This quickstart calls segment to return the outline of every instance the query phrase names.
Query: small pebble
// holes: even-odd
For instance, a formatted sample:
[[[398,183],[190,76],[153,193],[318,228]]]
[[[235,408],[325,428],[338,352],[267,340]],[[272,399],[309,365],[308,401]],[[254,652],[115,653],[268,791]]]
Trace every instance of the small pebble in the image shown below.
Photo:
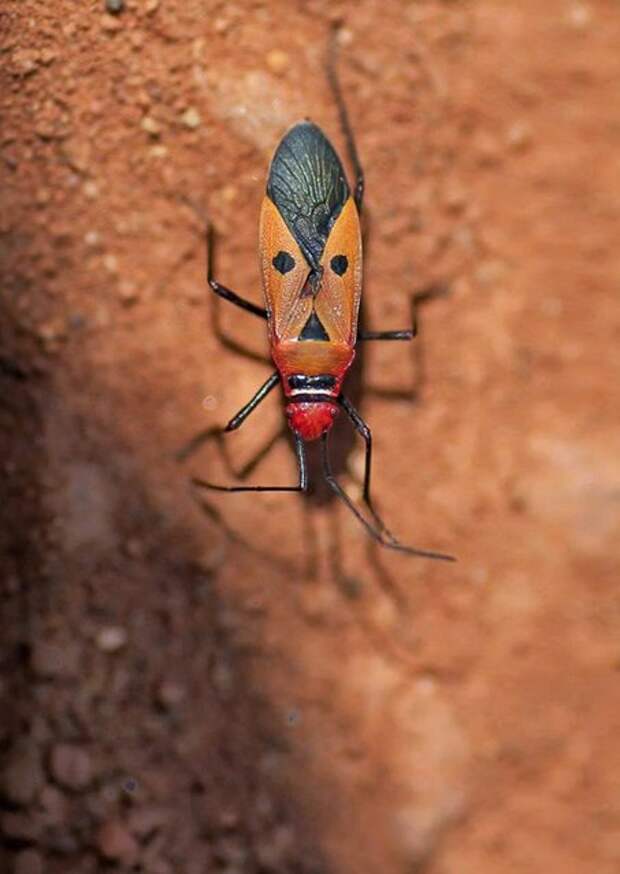
[[[162,129],[160,124],[151,116],[146,116],[141,120],[141,125],[142,129],[152,137],[156,137],[160,135]]]
[[[122,822],[118,820],[110,820],[99,828],[96,838],[96,846],[102,856],[110,861],[119,861],[127,865],[134,864],[138,851],[138,843]]]
[[[590,8],[586,3],[577,2],[572,4],[568,12],[568,21],[573,28],[577,30],[582,30],[586,28],[591,24],[592,18],[592,12]]]
[[[32,802],[38,794],[45,782],[39,749],[31,743],[27,741],[16,746],[10,755],[3,777],[3,785],[4,795],[10,803],[21,806],[26,806]]]
[[[53,63],[56,59],[57,55],[53,50],[49,48],[44,48],[40,53],[40,60],[43,65],[48,66]]]
[[[97,246],[100,242],[101,238],[99,232],[95,230],[90,230],[85,233],[84,238],[84,242],[87,246],[92,247]]]
[[[19,76],[27,76],[33,73],[37,70],[38,62],[40,59],[39,53],[34,50],[26,49],[17,49],[12,55],[12,66],[14,75]]]
[[[142,540],[136,537],[131,537],[126,540],[123,546],[125,553],[130,557],[136,559],[140,559],[144,558],[145,552],[145,545]],[[134,293],[137,291],[133,285]]]
[[[463,211],[467,204],[467,191],[456,182],[448,185],[444,193],[443,199],[446,209],[453,214],[458,214]]]
[[[176,708],[182,703],[186,696],[185,688],[180,684],[172,680],[164,680],[159,686],[157,690],[157,701],[165,710],[172,710]]]
[[[228,18],[224,16],[217,17],[213,21],[213,28],[216,33],[221,34],[225,34],[230,28],[233,22]]]
[[[124,0],[105,0],[105,10],[112,15],[116,15],[121,13],[124,9]]]
[[[39,803],[42,810],[43,818],[46,825],[61,825],[66,820],[68,811],[67,804],[67,796],[56,787],[49,784],[44,786],[40,794]]]
[[[84,183],[83,190],[84,193],[87,198],[92,200],[98,198],[99,190],[97,185],[94,181],[90,180]]]
[[[113,274],[118,272],[118,258],[113,254],[109,253],[104,256],[103,261],[103,265],[108,272]]]
[[[25,849],[16,856],[14,867],[14,874],[43,874],[44,868],[43,859],[39,852],[33,849]]]
[[[197,110],[193,107],[190,107],[182,114],[181,119],[182,123],[187,127],[191,129],[195,129],[199,127],[201,123],[201,117]]]
[[[122,28],[122,24],[117,17],[107,14],[102,17],[101,22],[101,29],[109,33],[113,33],[118,31]]]
[[[506,138],[509,147],[516,151],[525,151],[531,145],[532,137],[530,126],[525,122],[521,121],[517,121],[509,127]]]
[[[162,807],[150,806],[132,809],[129,813],[127,824],[130,831],[138,838],[145,838],[161,828],[168,821],[169,815],[167,811]]]
[[[217,192],[218,196],[221,197],[222,201],[226,203],[232,203],[236,198],[238,194],[238,190],[236,186],[232,185],[226,185]]]
[[[354,37],[353,33],[350,29],[342,27],[338,30],[337,35],[337,39],[339,46],[346,47],[352,44]]]
[[[101,651],[109,653],[117,652],[125,646],[128,638],[127,632],[122,626],[108,626],[101,629],[98,633],[96,639],[97,646]]]
[[[278,49],[272,49],[266,56],[266,63],[271,72],[279,76],[283,75],[289,67],[290,63],[289,55],[285,51]]]
[[[63,787],[76,791],[84,789],[91,783],[93,776],[93,766],[90,754],[84,747],[73,744],[60,743],[53,746],[50,758],[50,771],[55,781]]]

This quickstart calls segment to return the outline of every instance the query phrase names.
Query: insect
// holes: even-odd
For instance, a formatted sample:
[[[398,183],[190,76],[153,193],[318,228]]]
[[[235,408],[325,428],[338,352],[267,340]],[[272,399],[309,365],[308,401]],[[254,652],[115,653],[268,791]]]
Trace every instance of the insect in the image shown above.
[[[200,488],[226,492],[306,492],[309,487],[305,447],[306,442],[320,440],[324,477],[331,490],[353,513],[374,540],[386,548],[433,559],[454,560],[452,556],[408,546],[394,538],[376,511],[371,498],[372,435],[368,425],[342,391],[342,383],[355,357],[356,342],[374,340],[413,340],[415,329],[363,332],[358,325],[362,280],[362,240],[360,222],[364,191],[364,175],[331,53],[327,71],[351,165],[355,173],[355,185],[351,192],[340,158],[320,127],[309,121],[301,121],[288,130],[277,147],[270,166],[260,215],[259,232],[260,267],[266,307],[263,308],[243,298],[208,275],[209,284],[214,293],[267,322],[271,353],[276,370],[225,427],[224,432],[235,431],[280,382],[285,396],[287,420],[293,432],[300,479],[295,486],[224,486],[196,478],[191,481]],[[343,411],[365,442],[365,464],[363,499],[371,518],[364,516],[333,475],[328,451],[330,430],[339,411]]]

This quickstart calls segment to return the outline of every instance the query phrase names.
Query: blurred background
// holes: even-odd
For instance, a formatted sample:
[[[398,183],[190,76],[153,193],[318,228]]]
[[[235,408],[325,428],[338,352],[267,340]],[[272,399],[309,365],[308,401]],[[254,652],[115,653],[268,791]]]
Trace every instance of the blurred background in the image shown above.
[[[211,2],[207,0],[5,1],[0,12],[2,40],[0,406],[1,502],[0,869],[21,874],[140,871],[150,874],[364,874],[538,872],[616,874],[620,867],[620,608],[618,564],[620,525],[619,379],[620,9],[617,2],[457,0]],[[421,357],[405,344],[368,344],[350,386],[375,438],[374,493],[388,524],[404,541],[456,554],[455,566],[377,551],[353,517],[324,497],[215,495],[199,506],[188,488],[189,475],[233,481],[218,441],[210,439],[181,464],[174,456],[196,433],[225,423],[269,375],[264,325],[250,315],[210,300],[206,289],[204,230],[208,218],[217,232],[216,277],[258,303],[257,219],[270,157],[285,128],[302,117],[313,118],[345,153],[324,70],[328,35],[339,24],[339,69],[367,178],[364,315],[369,329],[406,328],[411,296],[432,285],[447,291],[421,309]],[[284,420],[276,391],[227,444],[232,464],[240,469],[269,444]],[[251,482],[293,482],[296,468],[289,443],[281,439],[251,472]],[[357,497],[364,448],[343,428],[337,446],[339,477]]]

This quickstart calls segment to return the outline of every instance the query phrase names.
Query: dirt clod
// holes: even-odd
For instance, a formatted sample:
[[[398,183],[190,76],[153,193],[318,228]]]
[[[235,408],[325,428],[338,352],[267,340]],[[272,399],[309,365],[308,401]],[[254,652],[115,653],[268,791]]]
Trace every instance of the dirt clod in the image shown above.
[[[5,768],[2,781],[3,794],[10,803],[20,806],[24,806],[30,804],[38,794],[44,783],[44,775],[39,747],[28,741],[19,741],[9,755]]]
[[[98,647],[102,652],[113,653],[119,651],[127,644],[128,636],[126,629],[120,626],[108,626],[99,630],[96,637],[96,642]]]
[[[50,760],[50,774],[62,787],[77,791],[85,789],[91,782],[93,778],[93,762],[88,750],[82,746],[71,744],[61,744],[54,745],[51,751]]]
[[[97,832],[96,839],[96,846],[101,855],[107,860],[121,862],[126,865],[133,865],[138,853],[139,845],[122,821],[114,819],[104,823]]]

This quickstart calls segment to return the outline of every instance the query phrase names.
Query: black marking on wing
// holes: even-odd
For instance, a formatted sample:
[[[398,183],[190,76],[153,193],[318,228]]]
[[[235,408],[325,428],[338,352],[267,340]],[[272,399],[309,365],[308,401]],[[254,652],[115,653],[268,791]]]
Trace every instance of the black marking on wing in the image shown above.
[[[349,188],[341,162],[332,145],[319,128],[311,122],[299,122],[282,139],[272,159],[267,182],[267,193],[280,213],[311,267],[317,268],[330,231],[350,194]]]
[[[330,266],[335,273],[340,276],[344,275],[348,267],[348,258],[344,255],[336,255],[332,257],[330,262]]]
[[[275,269],[283,275],[291,271],[295,266],[295,259],[287,252],[280,250],[272,260],[272,264]]]
[[[314,311],[313,311],[307,321],[298,339],[301,341],[317,340],[326,341],[330,340],[329,336],[320,320]]]

